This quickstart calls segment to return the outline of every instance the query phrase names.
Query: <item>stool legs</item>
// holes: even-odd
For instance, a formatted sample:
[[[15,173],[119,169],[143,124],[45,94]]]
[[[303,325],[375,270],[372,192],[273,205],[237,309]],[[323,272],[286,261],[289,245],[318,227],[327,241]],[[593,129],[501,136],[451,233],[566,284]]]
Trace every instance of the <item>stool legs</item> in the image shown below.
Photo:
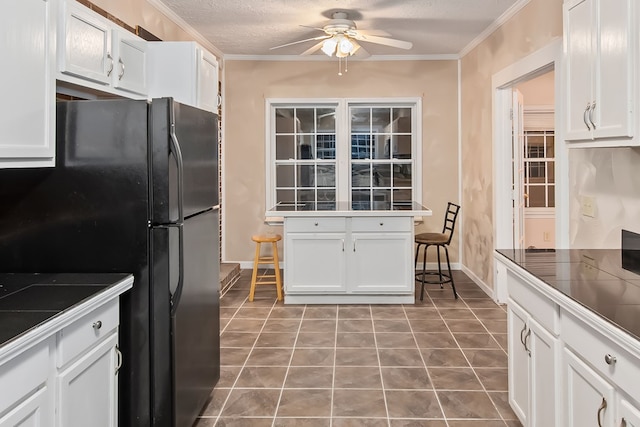
[[[427,281],[425,279],[427,274],[431,275],[435,275],[435,272],[427,273],[426,268],[427,250],[430,245],[427,244],[418,244],[415,257],[415,269],[417,269],[417,263],[419,251],[421,245],[425,246],[423,254],[423,264],[420,281],[421,281],[421,289],[420,300],[423,301],[424,295],[424,289],[425,283],[439,284],[442,290],[444,283],[451,283],[455,299],[457,299],[458,295],[456,291],[449,258],[448,249],[446,245],[435,245],[437,251],[438,273],[439,282]],[[448,271],[448,277],[442,273],[440,247],[444,248]]]
[[[273,257],[260,257],[261,249],[261,242],[256,242],[256,247],[249,295],[248,299],[251,303],[254,299],[256,285],[261,284],[275,284],[276,286],[277,297],[278,301],[282,301],[283,297],[281,275],[279,265],[277,242],[272,242]],[[262,276],[261,281],[258,281],[258,272],[259,264],[269,264],[273,262],[274,268],[274,275],[266,275]],[[265,281],[264,278],[274,278],[276,281]]]
[[[277,296],[278,301],[282,301],[283,298],[282,293],[282,286],[281,275],[279,265],[277,242],[273,242],[272,245],[274,265]]]
[[[256,247],[253,267],[251,283],[249,297],[249,301],[252,302],[254,298],[256,284],[257,278],[258,267],[260,256],[261,243],[256,241]]]

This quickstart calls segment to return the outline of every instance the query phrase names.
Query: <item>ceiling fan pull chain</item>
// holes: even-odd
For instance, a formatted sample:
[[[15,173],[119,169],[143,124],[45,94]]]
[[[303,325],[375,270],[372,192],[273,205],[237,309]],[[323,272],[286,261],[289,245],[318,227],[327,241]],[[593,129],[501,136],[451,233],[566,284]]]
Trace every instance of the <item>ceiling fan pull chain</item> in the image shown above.
[[[348,71],[348,56],[346,56],[345,59],[345,73],[349,72]]]
[[[338,65],[339,63],[339,68],[338,75],[341,76],[342,76],[342,58],[340,57],[338,57],[339,60]]]

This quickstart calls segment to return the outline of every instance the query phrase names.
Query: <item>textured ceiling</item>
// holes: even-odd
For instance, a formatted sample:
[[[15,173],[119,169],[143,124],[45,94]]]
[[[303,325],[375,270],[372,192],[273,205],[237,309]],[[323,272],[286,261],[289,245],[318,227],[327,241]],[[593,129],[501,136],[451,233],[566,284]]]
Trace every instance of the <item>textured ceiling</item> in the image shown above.
[[[413,49],[405,50],[365,42],[361,45],[372,55],[457,55],[491,24],[511,7],[527,0],[159,0],[192,27],[225,55],[297,55],[314,45],[314,40],[274,50],[268,48],[300,40],[320,36],[324,32],[300,26],[323,27],[335,11],[345,11],[361,30],[374,30],[386,32],[388,37],[413,42]]]

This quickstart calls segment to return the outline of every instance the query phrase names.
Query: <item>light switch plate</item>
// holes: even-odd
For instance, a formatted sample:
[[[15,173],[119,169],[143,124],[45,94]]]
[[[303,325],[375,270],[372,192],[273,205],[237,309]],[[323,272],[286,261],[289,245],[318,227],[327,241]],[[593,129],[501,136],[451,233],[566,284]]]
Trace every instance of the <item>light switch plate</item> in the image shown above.
[[[580,210],[582,215],[588,217],[595,218],[595,200],[593,197],[584,195],[582,196],[581,197],[581,208]]]

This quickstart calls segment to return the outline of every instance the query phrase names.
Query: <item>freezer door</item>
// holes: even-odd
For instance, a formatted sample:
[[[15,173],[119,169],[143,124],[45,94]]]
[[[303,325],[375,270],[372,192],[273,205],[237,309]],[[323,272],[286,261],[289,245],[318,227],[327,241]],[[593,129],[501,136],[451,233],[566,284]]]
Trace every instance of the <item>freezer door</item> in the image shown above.
[[[179,221],[178,205],[182,200],[184,217],[188,217],[218,204],[218,116],[209,112],[174,102],[171,98],[152,99],[150,110],[150,132],[149,139],[152,162],[151,173],[153,206],[151,215],[153,224],[163,224]]]
[[[153,331],[154,353],[154,426],[171,427],[190,426],[204,406],[220,376],[219,305],[219,287],[218,210],[214,209],[188,218],[181,227],[153,227],[152,240],[154,266],[153,289],[152,295],[154,311]],[[179,251],[182,245],[182,257]]]

